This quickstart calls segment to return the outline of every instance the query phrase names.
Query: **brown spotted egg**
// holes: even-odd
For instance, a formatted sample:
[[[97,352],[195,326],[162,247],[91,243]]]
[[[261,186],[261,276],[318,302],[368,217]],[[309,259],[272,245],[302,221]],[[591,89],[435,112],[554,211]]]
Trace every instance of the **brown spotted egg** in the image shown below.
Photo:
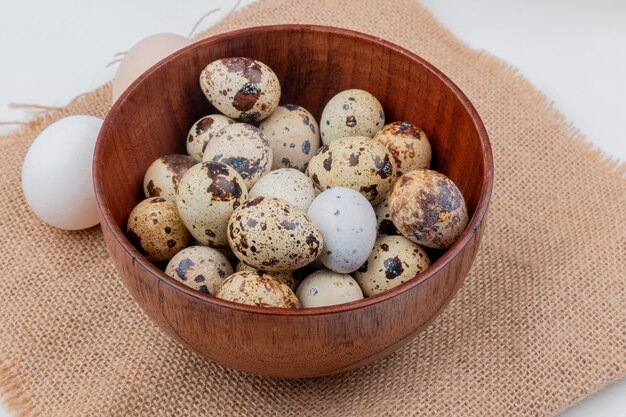
[[[312,114],[301,106],[291,104],[279,105],[271,115],[260,123],[259,127],[268,139],[273,152],[273,158],[272,169],[283,168],[293,168],[303,171],[307,168],[308,162],[320,147],[320,139],[319,128]]]
[[[177,253],[169,262],[165,270],[165,273],[186,285],[194,289],[203,293],[214,295],[216,294],[226,278],[232,274],[233,270],[231,265],[227,258],[221,253],[218,250],[204,246],[192,246],[184,249]]]
[[[349,137],[338,139],[327,145],[322,146],[318,152],[310,161],[307,172],[316,187],[322,191],[332,187],[344,187],[351,188],[361,193],[374,205],[380,203],[391,189],[392,185],[396,178],[396,167],[392,157],[384,146],[370,138],[364,137]]]
[[[273,273],[272,271],[271,276],[276,279],[287,285],[291,289],[295,292],[296,286],[296,282],[293,275],[291,271],[278,271]],[[265,273],[264,272],[248,265],[241,261],[239,261],[236,266],[235,270],[236,272],[245,271],[257,271],[261,274]]]
[[[378,235],[398,235],[400,234],[391,219],[388,206],[388,198],[383,201],[375,207],[375,211],[377,223],[377,231]]]
[[[229,218],[235,209],[247,199],[248,194],[246,185],[241,177],[234,168],[219,162],[208,161],[196,165],[187,171],[180,182],[176,199],[176,204],[182,220],[193,236],[201,245],[218,246],[224,246],[228,244],[226,225]]]
[[[266,273],[259,271],[242,271],[235,273],[226,279],[216,296],[221,299],[243,304],[266,307],[293,308],[299,308],[300,304],[296,296],[288,286],[273,277],[270,273]]]
[[[323,144],[328,144],[342,137],[357,136],[363,136],[371,138],[385,125],[385,117],[382,105],[372,94],[366,91],[357,89],[350,89],[339,93],[332,98],[326,105],[323,111],[320,121],[321,140]]]
[[[281,94],[281,87],[277,76],[268,66],[261,62],[250,58],[242,57],[234,57],[217,60],[207,65],[200,75],[200,86],[207,99],[215,108],[226,116],[244,121],[259,121],[270,115],[277,108]]]
[[[402,236],[383,236],[378,238],[368,260],[353,274],[366,296],[376,295],[395,287],[412,279],[429,267],[431,263],[428,254],[421,247]]]
[[[150,260],[154,262],[162,262],[170,260],[174,255],[187,246],[191,236],[179,216],[175,203],[160,197],[153,197],[142,201],[132,210],[127,223],[127,234],[130,240],[139,251]]]
[[[147,198],[152,197],[161,197],[174,202],[179,181],[187,170],[198,162],[187,155],[171,154],[159,158],[150,165],[144,176],[143,185],[144,193]]]
[[[414,242],[427,247],[441,249],[450,247],[464,230],[468,222],[468,214],[464,198],[454,182],[444,175],[436,171],[430,170],[414,170],[403,175],[397,182],[388,200],[389,210],[393,223],[401,234]]]
[[[316,196],[315,192],[315,188],[308,176],[295,169],[289,168],[281,168],[272,171],[260,179],[249,191],[249,198],[251,199],[259,196],[280,198],[296,206],[306,212]]]
[[[297,290],[296,294],[302,306],[306,308],[319,307],[342,304],[363,299],[363,292],[354,278],[347,274],[342,274],[331,271],[327,269],[321,269],[310,274],[302,281]]]
[[[269,271],[291,271],[302,267],[312,262],[321,252],[323,248],[323,240],[322,235],[307,215],[301,210],[295,206],[277,198],[257,197],[242,204],[232,215],[228,223],[228,242],[235,255],[243,262],[258,269]]]
[[[233,167],[241,176],[249,190],[260,178],[271,170],[272,158],[272,150],[267,140],[261,131],[254,126],[243,123],[237,123],[223,128],[212,136],[204,151],[203,160],[220,162]]]
[[[193,124],[188,134],[186,145],[187,154],[198,161],[202,161],[202,157],[206,146],[211,137],[222,128],[235,123],[233,120],[220,114],[212,114],[201,118]]]
[[[428,169],[430,166],[432,155],[431,145],[425,133],[415,125],[407,122],[395,122],[387,125],[374,136],[375,140],[386,146],[388,150],[394,158],[398,171],[398,176],[410,171],[418,169]]]

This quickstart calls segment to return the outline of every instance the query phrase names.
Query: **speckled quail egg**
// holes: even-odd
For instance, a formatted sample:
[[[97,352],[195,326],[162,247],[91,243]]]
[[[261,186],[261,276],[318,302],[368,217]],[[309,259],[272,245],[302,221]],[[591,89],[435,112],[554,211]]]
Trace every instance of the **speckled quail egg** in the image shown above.
[[[288,168],[282,168],[270,172],[261,178],[249,191],[249,198],[251,199],[259,196],[280,198],[292,204],[306,212],[311,203],[315,197],[315,189],[309,177],[296,169]]]
[[[143,200],[135,207],[128,218],[127,227],[128,238],[145,257],[154,262],[162,262],[170,260],[174,255],[187,246],[191,236],[179,216],[175,203],[160,197],[154,197]]]
[[[374,136],[375,140],[386,146],[388,150],[393,157],[398,171],[398,176],[410,171],[418,169],[428,169],[430,165],[432,156],[432,152],[430,143],[425,133],[415,125],[407,122],[394,122],[387,125]]]
[[[306,214],[294,205],[277,198],[257,197],[242,204],[232,215],[228,223],[228,239],[230,247],[238,258],[253,267],[267,271],[289,271],[297,269],[311,263],[321,252],[323,248],[323,239],[321,234]]]
[[[396,178],[396,167],[392,157],[383,145],[369,138],[363,137],[351,137],[339,139],[327,145],[322,146],[318,152],[310,161],[307,172],[316,187],[323,190],[333,187],[348,187],[360,192],[374,205],[380,203],[386,196],[391,189],[392,185]]]
[[[270,115],[275,109],[280,101],[281,87],[277,76],[268,66],[261,62],[250,58],[242,57],[234,57],[217,60],[207,65],[200,75],[200,86],[208,101],[219,111],[229,117],[246,121],[259,121]]]
[[[232,167],[241,175],[248,189],[252,187],[256,181],[271,170],[272,156],[272,151],[267,140],[261,131],[254,126],[243,123],[237,123],[223,128],[212,136],[204,151],[203,160],[221,162]]]
[[[436,171],[430,170],[414,170],[403,175],[398,181],[388,199],[389,210],[393,223],[401,234],[414,242],[427,247],[441,249],[450,247],[464,230],[468,222],[468,213],[464,199],[459,189],[448,177]]]
[[[227,245],[228,241],[226,228],[228,220],[235,209],[247,199],[248,194],[246,185],[241,177],[234,168],[219,162],[208,161],[196,165],[189,169],[180,181],[176,200],[176,204],[182,220],[193,236],[201,245],[220,246]]]
[[[186,145],[187,154],[198,161],[201,161],[206,146],[211,137],[222,128],[235,123],[233,120],[220,114],[211,114],[201,118],[193,124],[188,134]]]
[[[363,136],[371,138],[385,125],[385,115],[381,103],[370,93],[366,91],[357,89],[350,89],[339,93],[332,98],[326,105],[323,111],[320,122],[321,138],[323,144],[328,144],[342,137],[357,136]]]
[[[272,169],[285,167],[298,169],[304,171],[312,157],[320,146],[320,139],[319,128],[312,114],[300,106],[291,104],[279,105],[271,115],[260,123],[259,127],[268,139],[273,152],[273,158]]]
[[[177,253],[169,262],[165,270],[166,274],[171,276],[186,285],[198,291],[209,294],[215,295],[223,283],[225,279],[233,273],[232,266],[226,257],[221,253],[218,250],[204,246],[192,246],[184,249]]]
[[[348,273],[357,270],[369,256],[377,236],[376,227],[376,216],[371,205],[363,195],[349,188],[336,187],[322,192],[313,202],[309,208],[308,215],[320,231],[325,243],[324,248],[319,258],[322,264],[332,271],[340,273]]]
[[[291,271],[277,271],[271,273],[271,276],[276,279],[287,285],[291,289],[295,292],[296,286],[296,282],[293,275]],[[262,274],[262,273],[266,272],[250,266],[241,261],[239,261],[236,266],[235,270],[236,272],[245,271],[257,271]]]
[[[354,278],[347,274],[341,274],[326,269],[322,269],[312,273],[301,282],[296,293],[301,305],[306,308],[327,306],[347,303],[363,299],[363,292]]]
[[[412,279],[429,267],[431,263],[428,255],[423,248],[402,236],[381,236],[377,240],[373,250],[365,263],[353,274],[366,296],[377,295]]]
[[[377,229],[378,235],[399,235],[399,232],[393,223],[389,212],[388,203],[388,198],[383,201],[375,207],[375,211],[377,222]]]
[[[150,165],[144,176],[143,185],[144,193],[146,197],[161,197],[174,202],[179,182],[182,177],[187,170],[198,162],[187,155],[171,154],[159,158]]]
[[[288,286],[276,279],[269,273],[258,271],[243,271],[235,273],[226,279],[216,296],[222,299],[243,304],[266,307],[293,308],[299,308],[300,304],[295,294]]]

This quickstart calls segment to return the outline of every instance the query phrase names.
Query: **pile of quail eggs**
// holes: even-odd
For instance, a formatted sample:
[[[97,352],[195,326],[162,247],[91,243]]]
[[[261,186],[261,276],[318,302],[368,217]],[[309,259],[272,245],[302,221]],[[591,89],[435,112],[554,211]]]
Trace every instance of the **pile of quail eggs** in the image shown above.
[[[338,93],[325,105],[319,125],[311,113],[297,104],[280,104],[281,88],[277,75],[263,62],[241,57],[218,60],[209,64],[200,74],[200,86],[209,102],[221,113],[204,116],[193,124],[186,139],[187,155],[165,155],[149,165],[143,185],[146,198],[134,208],[127,221],[127,235],[140,252],[150,260],[165,267],[165,273],[193,289],[226,300],[250,305],[289,308],[326,306],[350,302],[379,294],[416,277],[432,264],[425,248],[444,249],[450,247],[467,225],[468,215],[464,199],[456,185],[443,174],[429,169],[432,149],[424,132],[409,122],[394,122],[386,125],[383,106],[372,94],[355,88]]]

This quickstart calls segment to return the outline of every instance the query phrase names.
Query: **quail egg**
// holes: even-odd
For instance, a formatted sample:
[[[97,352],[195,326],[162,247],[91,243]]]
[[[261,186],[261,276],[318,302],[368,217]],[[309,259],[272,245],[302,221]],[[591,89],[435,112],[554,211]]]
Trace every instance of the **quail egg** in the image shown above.
[[[272,169],[283,168],[293,168],[304,171],[312,157],[320,146],[320,139],[319,128],[312,114],[302,107],[294,104],[279,105],[271,115],[260,123],[259,127],[268,139],[273,152],[273,158]]]
[[[228,223],[228,242],[236,256],[247,264],[261,270],[270,271],[289,271],[297,269],[310,263],[319,255],[323,248],[323,238],[319,231],[305,213],[293,205],[277,198],[256,197],[242,204],[232,215]]]
[[[261,62],[250,58],[242,57],[234,57],[217,60],[207,65],[200,74],[200,86],[208,101],[219,111],[228,117],[245,121],[259,121],[270,115],[279,104],[281,93],[281,87],[277,76],[268,66]]]
[[[381,103],[370,93],[366,91],[357,89],[349,89],[341,92],[334,96],[326,105],[323,111],[320,122],[321,138],[323,144],[328,144],[342,137],[361,136],[372,138],[385,124],[385,115]]]
[[[247,188],[242,178],[234,168],[219,162],[208,161],[196,165],[189,169],[180,181],[176,200],[176,204],[182,220],[196,240],[202,245],[223,246],[228,244],[226,225],[228,220],[235,209],[246,200],[248,195]]]
[[[328,306],[342,304],[363,299],[363,292],[354,278],[347,274],[341,274],[326,269],[322,269],[312,273],[301,282],[296,293],[301,305],[306,308]]]
[[[222,128],[235,123],[233,120],[220,114],[212,114],[201,118],[193,124],[188,134],[186,145],[187,154],[198,161],[202,160],[204,149],[212,136],[214,134]]]
[[[161,197],[171,201],[175,201],[176,193],[180,179],[188,169],[198,162],[187,155],[171,154],[159,158],[151,164],[145,174],[143,183],[144,193],[146,197]]]
[[[431,263],[428,254],[421,247],[402,236],[382,236],[377,239],[373,250],[365,263],[353,274],[366,296],[377,295],[412,279],[429,267]]]
[[[271,276],[285,284],[291,289],[295,291],[296,287],[296,282],[293,275],[291,271],[277,271],[271,273]],[[236,272],[245,271],[257,271],[260,273],[264,272],[248,265],[241,261],[239,261],[236,266],[235,270]]]
[[[396,167],[392,157],[383,145],[367,137],[349,137],[338,139],[327,145],[322,146],[318,152],[311,160],[307,169],[307,173],[317,188],[323,190],[333,187],[348,187],[360,192],[374,205],[380,203],[386,196],[391,189],[392,185],[396,178]]]
[[[269,173],[264,176],[250,189],[249,198],[252,199],[259,196],[280,198],[292,204],[306,212],[311,203],[315,197],[315,189],[310,179],[304,174],[296,169],[288,168],[280,168]]]
[[[198,291],[212,295],[216,294],[226,278],[232,274],[233,270],[231,265],[227,258],[221,253],[218,250],[204,246],[192,246],[184,249],[177,253],[169,262],[165,270],[165,273],[186,285]]]
[[[459,189],[448,177],[436,171],[430,170],[414,170],[403,175],[398,181],[388,199],[389,211],[392,221],[402,235],[414,242],[430,248],[444,249],[450,247],[464,230],[469,220],[465,201]]]
[[[430,165],[432,156],[432,152],[430,143],[425,133],[415,125],[407,122],[394,122],[387,125],[374,136],[374,140],[378,141],[386,147],[393,157],[398,171],[398,176],[410,171],[418,169],[428,169]]]
[[[378,235],[398,235],[400,234],[391,219],[388,206],[388,198],[383,201],[375,207],[375,211],[377,222],[377,229]]]
[[[222,299],[243,304],[266,307],[293,308],[299,308],[300,304],[296,296],[288,286],[276,279],[269,273],[258,271],[242,271],[235,273],[226,279],[222,285],[216,296]]]
[[[204,151],[203,160],[221,162],[234,168],[242,177],[248,189],[252,187],[256,181],[271,170],[272,156],[272,151],[266,138],[259,129],[251,125],[243,123],[237,123],[223,128],[212,136]]]
[[[128,238],[145,257],[154,262],[166,262],[182,249],[186,247],[191,236],[179,216],[175,203],[160,197],[154,197],[143,200],[135,207],[128,218],[127,227]]]

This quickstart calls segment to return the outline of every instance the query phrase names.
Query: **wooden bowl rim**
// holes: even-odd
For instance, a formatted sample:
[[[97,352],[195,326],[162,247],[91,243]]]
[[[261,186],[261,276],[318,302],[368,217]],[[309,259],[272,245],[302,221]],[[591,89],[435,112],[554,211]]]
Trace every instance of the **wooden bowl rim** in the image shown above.
[[[195,298],[210,305],[237,310],[241,312],[257,314],[289,316],[305,316],[343,313],[368,307],[386,301],[414,288],[431,278],[448,263],[457,256],[473,237],[486,214],[493,187],[493,161],[491,147],[486,129],[478,113],[470,101],[457,85],[437,68],[424,59],[410,51],[384,39],[356,31],[336,27],[317,25],[281,24],[279,25],[256,26],[227,32],[199,40],[168,56],[154,65],[133,82],[113,105],[106,117],[96,142],[93,163],[93,179],[97,203],[101,213],[101,226],[108,229],[133,262],[158,279],[158,286],[167,285],[187,296]],[[109,129],[115,116],[121,111],[132,92],[158,69],[197,47],[227,38],[257,33],[299,31],[329,33],[337,36],[361,39],[389,49],[408,58],[418,62],[430,71],[448,87],[467,109],[478,133],[483,152],[484,165],[483,180],[484,186],[474,213],[467,226],[455,243],[436,261],[424,272],[402,284],[380,294],[349,303],[324,307],[289,309],[246,305],[225,300],[195,290],[167,275],[138,251],[127,238],[125,233],[117,226],[104,197],[101,180],[105,169],[101,163],[102,159],[104,136]]]

